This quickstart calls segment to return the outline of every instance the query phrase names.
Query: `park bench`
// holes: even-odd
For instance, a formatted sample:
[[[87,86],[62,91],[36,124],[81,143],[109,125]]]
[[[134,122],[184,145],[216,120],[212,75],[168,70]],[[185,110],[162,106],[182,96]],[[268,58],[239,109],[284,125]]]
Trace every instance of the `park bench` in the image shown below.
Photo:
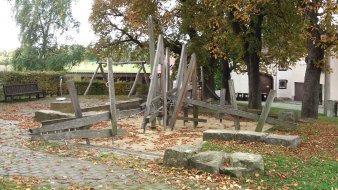
[[[11,97],[11,100],[13,100],[13,97],[16,96],[25,96],[23,95],[29,96],[29,100],[33,94],[34,96],[35,94],[36,98],[40,98],[40,95],[41,93],[43,98],[44,96],[41,90],[39,90],[38,85],[35,83],[31,83],[29,84],[17,84],[3,85],[3,90],[5,98],[5,101],[7,101],[7,97]]]

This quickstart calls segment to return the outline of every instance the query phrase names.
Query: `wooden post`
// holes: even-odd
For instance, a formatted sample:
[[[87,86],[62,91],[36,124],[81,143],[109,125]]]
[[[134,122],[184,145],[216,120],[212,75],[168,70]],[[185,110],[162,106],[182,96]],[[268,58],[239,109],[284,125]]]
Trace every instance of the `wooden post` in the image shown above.
[[[67,83],[66,81],[67,86],[71,99],[71,101],[73,106],[74,112],[76,118],[80,118],[82,117],[82,113],[79,102],[78,98],[77,93],[74,82],[71,80],[67,80]]]
[[[186,50],[186,46],[187,45],[183,44],[180,58],[179,66],[176,79],[176,87],[178,91],[177,90],[177,94],[178,92],[181,87],[184,75],[184,74],[186,67],[187,57]]]
[[[257,132],[262,132],[263,127],[266,120],[270,111],[271,107],[271,105],[276,95],[276,91],[274,90],[270,90],[269,94],[266,101],[265,106],[264,106],[261,114],[259,118],[257,126],[255,130]]]
[[[74,113],[76,118],[82,118],[82,112],[80,106],[80,104],[78,98],[77,93],[74,82],[71,80],[67,80],[66,85],[67,83],[67,87],[71,98],[71,100],[73,107]],[[86,140],[86,144],[89,145],[90,143],[89,139],[88,138],[84,139]]]
[[[136,75],[135,80],[129,93],[128,96],[129,97],[132,95],[136,87],[140,72],[141,72],[142,68],[143,67],[140,67]]]
[[[203,68],[204,67],[200,66],[201,76],[201,84],[202,82],[201,87],[201,100],[204,100],[205,93],[204,92],[205,87],[204,74]]]
[[[179,109],[181,108],[185,98],[186,98],[187,89],[188,85],[191,80],[191,77],[194,70],[196,66],[196,55],[194,54],[192,54],[187,72],[186,73],[182,84],[182,88],[178,90],[177,100],[173,113],[170,123],[171,130],[173,130],[174,127],[177,119]]]
[[[92,76],[88,86],[84,94],[84,96],[86,96],[91,86],[96,74],[97,74],[98,71],[100,67],[100,64],[99,64],[96,70]]]
[[[229,86],[230,100],[230,102],[234,110],[238,110],[238,109],[235,93],[234,82],[233,80],[229,80],[228,82]],[[234,122],[235,128],[236,130],[240,130],[240,126],[239,117],[235,116],[234,117]]]
[[[109,88],[110,106],[111,117],[112,133],[112,138],[114,141],[114,136],[118,135],[117,134],[117,127],[116,110],[116,102],[115,95],[114,80],[112,64],[112,60],[109,58],[107,59],[108,71],[108,78]]]
[[[151,104],[154,96],[156,92],[157,74],[157,66],[160,60],[161,56],[161,55],[163,52],[163,39],[162,35],[159,35],[156,56],[155,54],[154,64],[151,75],[151,79],[149,87],[148,95],[146,103],[145,111],[143,120],[142,127],[145,134],[146,126],[146,119],[152,109]]]
[[[198,95],[197,92],[197,67],[195,67],[194,72],[192,76],[192,99],[197,100]],[[198,123],[198,106],[194,105],[193,106],[193,118],[196,119],[193,123],[194,123],[193,126],[196,127],[197,127]]]
[[[225,104],[225,99],[226,89],[224,88],[222,88],[220,92],[220,106],[224,106]],[[220,122],[222,123],[222,122],[224,115],[225,114],[221,113],[219,115]]]
[[[169,64],[169,48],[166,48],[165,56],[166,56],[162,66],[162,73],[161,71],[162,79],[162,85],[163,105],[163,126],[165,130],[167,127],[168,118],[167,101],[167,94],[168,86],[167,73],[168,75],[167,67],[168,69],[167,65]]]

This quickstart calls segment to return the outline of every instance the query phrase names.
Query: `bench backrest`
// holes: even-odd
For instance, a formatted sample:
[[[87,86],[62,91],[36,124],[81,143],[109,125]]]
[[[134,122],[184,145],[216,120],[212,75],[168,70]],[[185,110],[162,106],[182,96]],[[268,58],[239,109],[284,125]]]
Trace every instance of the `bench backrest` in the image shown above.
[[[3,90],[6,96],[7,95],[13,95],[17,94],[35,92],[39,91],[38,86],[36,83],[32,83],[30,84],[21,84],[7,85],[3,85]]]

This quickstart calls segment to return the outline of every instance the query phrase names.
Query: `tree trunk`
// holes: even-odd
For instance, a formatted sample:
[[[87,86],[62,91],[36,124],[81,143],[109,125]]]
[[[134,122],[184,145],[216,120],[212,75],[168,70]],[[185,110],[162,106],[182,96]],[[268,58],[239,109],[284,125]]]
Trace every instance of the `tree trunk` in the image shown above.
[[[229,61],[224,59],[222,59],[220,60],[221,66],[221,87],[226,89],[225,100],[228,102],[230,102],[230,94],[228,80],[232,79],[231,78],[231,71],[229,63]]]
[[[257,19],[253,19],[250,23],[249,27],[252,31],[246,36],[244,46],[244,51],[245,51],[243,59],[247,66],[248,71],[249,87],[249,102],[248,107],[252,109],[260,109],[261,107],[261,101],[260,78],[260,73],[259,69],[260,59],[260,54],[262,47],[262,26],[264,15],[259,15],[258,14]]]
[[[324,50],[318,44],[320,41],[320,27],[318,23],[317,11],[313,9],[308,9],[306,15],[310,22],[310,26],[307,30],[310,35],[307,40],[307,47],[308,55],[305,60],[307,65],[304,82],[304,95],[302,100],[302,104],[301,117],[304,118],[310,118],[317,119],[318,117],[319,92],[320,86],[320,77],[322,69],[319,67],[318,63],[324,59]]]
[[[203,67],[204,77],[204,83],[205,81],[204,90],[204,100],[210,98],[216,99],[217,97],[214,96],[215,93],[211,93],[214,92],[215,92],[215,85],[214,74],[214,70],[216,62],[216,61],[213,55],[210,55],[209,64],[208,66]],[[211,90],[212,92],[210,92]]]

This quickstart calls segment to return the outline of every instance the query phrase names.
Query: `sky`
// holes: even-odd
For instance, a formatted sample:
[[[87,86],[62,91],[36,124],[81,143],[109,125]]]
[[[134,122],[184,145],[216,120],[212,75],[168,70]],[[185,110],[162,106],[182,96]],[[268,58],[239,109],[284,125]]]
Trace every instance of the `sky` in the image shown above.
[[[67,41],[68,44],[76,44],[87,45],[91,42],[95,40],[95,36],[88,21],[89,16],[91,11],[91,7],[94,0],[79,0],[74,3],[72,7],[73,16],[76,20],[80,22],[79,34],[74,31],[69,34],[72,39]],[[20,46],[19,37],[19,29],[16,25],[13,16],[11,5],[5,0],[0,0],[0,50],[12,50],[17,48]]]

